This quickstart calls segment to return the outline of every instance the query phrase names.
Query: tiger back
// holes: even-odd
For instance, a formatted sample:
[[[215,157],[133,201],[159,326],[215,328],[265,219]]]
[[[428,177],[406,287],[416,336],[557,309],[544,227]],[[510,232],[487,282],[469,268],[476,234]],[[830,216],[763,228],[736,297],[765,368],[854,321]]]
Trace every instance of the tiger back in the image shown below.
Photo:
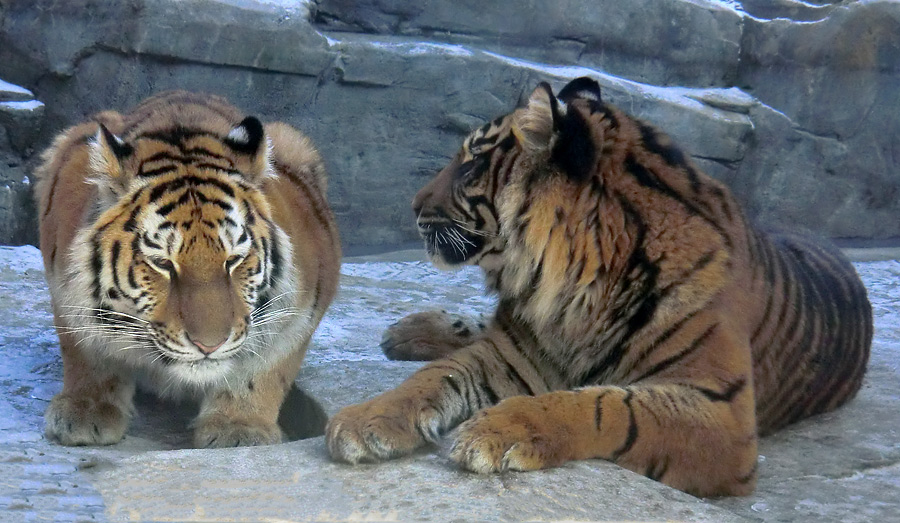
[[[571,81],[558,95],[542,83],[523,106],[471,133],[453,160],[412,201],[429,258],[438,266],[480,265],[499,303],[486,329],[463,336],[444,313],[426,312],[408,316],[386,331],[383,348],[391,358],[421,357],[429,351],[444,357],[425,366],[397,388],[336,414],[325,433],[332,457],[349,462],[384,459],[407,453],[459,426],[450,457],[463,468],[479,472],[539,469],[578,459],[602,458],[696,495],[743,495],[752,492],[757,478],[757,438],[789,423],[842,405],[860,389],[871,345],[873,317],[864,287],[852,267],[835,247],[794,234],[766,232],[752,225],[724,185],[700,172],[664,134],[602,101],[598,84],[587,77]]]
[[[230,446],[281,442],[282,434],[276,422],[281,405],[299,369],[312,334],[336,292],[341,250],[336,227],[325,197],[326,177],[321,159],[308,138],[284,123],[263,124],[254,117],[247,117],[220,97],[177,91],[151,97],[124,115],[109,110],[61,133],[43,156],[43,164],[36,170],[41,246],[63,361],[63,389],[47,408],[45,433],[65,445],[111,444],[121,440],[133,412],[132,396],[137,382],[166,397],[200,397],[200,413],[195,422],[194,443],[198,446]]]

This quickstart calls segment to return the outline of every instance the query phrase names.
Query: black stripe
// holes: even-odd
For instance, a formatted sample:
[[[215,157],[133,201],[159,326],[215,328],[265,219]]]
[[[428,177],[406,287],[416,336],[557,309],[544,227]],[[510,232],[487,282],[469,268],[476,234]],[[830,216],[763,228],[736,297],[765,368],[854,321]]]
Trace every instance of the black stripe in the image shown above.
[[[669,339],[678,331],[699,312],[699,310],[690,313],[683,317],[677,322],[671,326],[651,343],[648,346],[634,361],[631,366],[634,368],[638,368],[655,349]]]
[[[486,361],[481,358],[478,354],[472,354],[471,357],[477,364],[477,368],[480,372],[480,379],[476,381],[473,374],[473,390],[479,401],[479,409],[494,405],[500,400],[496,392],[488,382]]]
[[[141,177],[154,177],[169,173],[174,172],[178,170],[177,166],[168,165],[148,170],[144,170],[143,165],[139,170],[137,175]]]
[[[159,244],[151,240],[148,234],[145,232],[142,236],[143,242],[148,246],[154,249],[162,250],[163,249],[162,245]]]
[[[204,147],[195,147],[191,148],[183,148],[181,149],[185,154],[195,156],[201,155],[210,157],[215,159],[224,160],[230,164],[231,160],[224,156],[216,153]]]
[[[623,454],[631,450],[638,437],[638,429],[633,406],[631,405],[631,401],[633,394],[631,390],[626,389],[626,395],[623,399],[623,404],[627,407],[629,414],[629,425],[626,439],[622,446],[611,454],[611,461],[615,461]]]
[[[667,471],[669,464],[669,457],[666,456],[658,460],[651,460],[646,469],[644,475],[650,479],[656,481],[660,481]]]
[[[636,120],[639,128],[644,145],[648,151],[662,158],[666,164],[672,167],[684,169],[686,173],[693,191],[698,194],[700,187],[700,182],[696,171],[690,166],[686,156],[682,150],[673,143],[667,146],[660,143],[660,137],[665,137],[658,130],[649,125],[644,122]]]
[[[177,163],[184,163],[190,160],[189,158],[169,151],[159,151],[148,157],[141,159],[141,168],[145,164],[164,160]]]
[[[136,280],[134,269],[134,265],[129,265],[127,276],[127,278],[129,285],[132,289],[136,289],[140,287],[139,286]]]
[[[758,462],[754,462],[749,472],[746,474],[735,479],[740,484],[747,484],[754,480],[756,477],[758,469]]]
[[[636,181],[643,186],[653,190],[677,202],[690,214],[701,218],[714,228],[721,236],[726,246],[730,249],[733,247],[733,242],[717,218],[702,211],[694,204],[690,202],[684,197],[657,177],[652,171],[645,166],[641,164],[633,154],[629,154],[624,161],[624,167],[629,174],[631,174]]]
[[[188,175],[173,179],[155,186],[151,192],[149,201],[154,202],[160,198],[164,193],[173,192],[187,186],[199,187],[208,186],[212,186],[218,189],[231,198],[235,198],[235,191],[230,185],[214,178],[203,177]]]
[[[652,367],[641,376],[634,381],[638,382],[648,378],[660,372],[681,361],[700,347],[713,332],[719,324],[715,323],[709,327],[689,345],[680,352],[658,363]]]
[[[230,164],[230,162],[228,166],[222,166],[207,162],[192,162],[193,166],[198,169],[203,169],[212,170],[234,176],[244,176],[244,173],[233,168]]]
[[[169,215],[175,208],[180,203],[172,201],[158,208],[156,212],[159,216],[163,216],[164,217]]]
[[[602,416],[602,400],[605,395],[610,391],[605,390],[600,392],[595,399],[595,426],[598,431],[601,430]]]
[[[518,371],[503,355],[499,348],[494,341],[486,337],[483,341],[492,348],[498,361],[506,366],[506,376],[510,381],[518,384],[518,388],[531,396],[535,395],[534,391],[531,386],[527,383]]]
[[[211,204],[216,206],[226,211],[230,211],[234,208],[230,204],[221,199],[208,197],[203,193],[198,191],[195,192],[195,196],[200,203],[205,204]]]
[[[463,396],[460,388],[455,379],[450,376],[443,376],[442,381],[448,385],[455,393],[461,397]]]
[[[93,277],[92,293],[95,303],[100,303],[101,287],[100,281],[103,264],[100,249],[100,243],[96,235],[92,239],[91,246],[92,244],[91,267],[94,278]]]
[[[127,232],[134,232],[136,229],[137,215],[143,210],[143,206],[135,206],[132,210],[127,220],[123,226],[123,230]]]
[[[701,393],[709,400],[713,402],[731,402],[737,394],[743,390],[746,384],[746,378],[740,378],[734,382],[729,384],[724,391],[720,392],[708,388],[690,384],[689,387]]]
[[[111,265],[111,270],[113,278],[114,288],[121,288],[117,267],[118,267],[118,262],[121,252],[121,243],[117,240],[113,242],[111,249],[111,255],[110,259]]]

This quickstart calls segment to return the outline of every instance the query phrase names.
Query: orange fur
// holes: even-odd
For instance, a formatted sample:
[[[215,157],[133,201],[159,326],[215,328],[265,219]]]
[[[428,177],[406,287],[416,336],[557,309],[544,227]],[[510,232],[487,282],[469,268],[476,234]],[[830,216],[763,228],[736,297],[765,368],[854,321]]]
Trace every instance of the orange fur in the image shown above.
[[[391,458],[433,441],[460,425],[450,458],[464,468],[479,472],[539,469],[578,459],[603,458],[695,495],[748,495],[755,487],[757,471],[757,437],[808,416],[834,408],[850,399],[861,386],[872,338],[872,316],[865,289],[851,266],[835,247],[794,234],[763,231],[748,221],[724,185],[698,171],[669,139],[651,127],[602,102],[597,82],[583,77],[570,83],[553,99],[548,85],[539,86],[524,107],[471,133],[452,162],[416,195],[413,204],[429,255],[440,266],[480,264],[499,304],[487,329],[459,350],[422,368],[400,386],[369,401],[340,411],[330,422],[325,437],[333,458],[350,462]],[[411,341],[442,330],[432,325],[415,329],[422,316],[411,316],[384,336],[399,350],[385,351],[392,355],[425,350]]]
[[[36,175],[42,249],[64,364],[64,389],[51,403],[46,415],[46,435],[68,445],[116,443],[123,435],[131,414],[135,380],[140,377],[150,388],[165,396],[201,396],[201,411],[195,423],[196,446],[227,446],[272,443],[283,437],[276,423],[280,406],[301,365],[310,337],[336,292],[341,251],[333,217],[325,198],[326,176],[320,157],[306,137],[284,123],[263,124],[242,114],[221,98],[177,91],[149,98],[124,116],[108,110],[60,134],[45,154]]]

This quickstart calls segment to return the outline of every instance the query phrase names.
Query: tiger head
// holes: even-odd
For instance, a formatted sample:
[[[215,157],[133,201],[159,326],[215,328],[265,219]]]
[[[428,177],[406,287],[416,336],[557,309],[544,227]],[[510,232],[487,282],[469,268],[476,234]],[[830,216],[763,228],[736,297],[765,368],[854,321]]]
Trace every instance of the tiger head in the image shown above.
[[[96,208],[74,243],[72,264],[68,276],[69,325],[95,350],[114,351],[114,356],[168,379],[173,384],[203,385],[228,379],[231,371],[269,361],[277,333],[280,344],[291,344],[290,333],[282,333],[296,286],[289,238],[274,222],[261,186],[272,173],[264,127],[255,117],[248,117],[235,127],[218,133],[205,128],[159,128],[130,133],[124,140],[101,125],[90,147],[91,182],[97,185]]]
[[[590,133],[582,133],[585,122],[574,110],[567,114],[567,106],[572,105],[585,110],[596,109],[601,102],[599,84],[588,77],[571,81],[556,97],[548,84],[541,82],[523,106],[484,125],[467,136],[453,160],[416,194],[411,205],[417,217],[417,226],[431,260],[437,267],[450,268],[466,264],[479,265],[489,271],[498,263],[504,251],[513,218],[504,208],[519,208],[507,203],[525,197],[523,187],[535,179],[556,172],[574,172],[592,168],[583,157],[595,148],[585,142]]]

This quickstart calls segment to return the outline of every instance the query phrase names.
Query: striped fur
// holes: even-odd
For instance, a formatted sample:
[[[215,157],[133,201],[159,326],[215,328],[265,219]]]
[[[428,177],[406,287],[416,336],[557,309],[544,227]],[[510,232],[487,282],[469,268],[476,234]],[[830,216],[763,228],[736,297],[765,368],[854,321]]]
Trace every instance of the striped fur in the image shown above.
[[[436,354],[448,356],[428,364],[395,389],[336,414],[325,431],[331,456],[349,463],[403,455],[460,425],[450,457],[465,469],[481,472],[539,469],[578,459],[602,458],[696,495],[746,495],[754,489],[757,475],[757,437],[814,414],[834,409],[854,396],[861,384],[871,344],[872,315],[865,289],[848,261],[832,246],[795,234],[766,232],[750,224],[724,185],[698,171],[665,135],[602,101],[597,83],[583,77],[570,83],[555,97],[547,84],[537,87],[525,106],[474,131],[452,162],[418,193],[413,203],[428,252],[435,263],[445,267],[474,262],[484,268],[489,288],[499,296],[499,305],[484,332],[467,341],[449,340]],[[429,348],[415,341],[448,330],[426,312],[403,320],[385,334],[385,351],[398,359]]]
[[[144,101],[127,115],[107,111],[61,133],[45,154],[36,172],[41,244],[64,365],[64,389],[52,401],[46,413],[46,435],[66,445],[107,444],[121,440],[133,411],[132,398],[136,381],[162,395],[174,397],[198,396],[202,401],[194,432],[196,446],[235,446],[278,442],[283,437],[276,423],[279,408],[298,371],[312,333],[336,292],[341,251],[333,216],[325,199],[325,172],[320,157],[306,137],[282,122],[263,125],[256,117],[246,117],[220,97],[170,91]]]

